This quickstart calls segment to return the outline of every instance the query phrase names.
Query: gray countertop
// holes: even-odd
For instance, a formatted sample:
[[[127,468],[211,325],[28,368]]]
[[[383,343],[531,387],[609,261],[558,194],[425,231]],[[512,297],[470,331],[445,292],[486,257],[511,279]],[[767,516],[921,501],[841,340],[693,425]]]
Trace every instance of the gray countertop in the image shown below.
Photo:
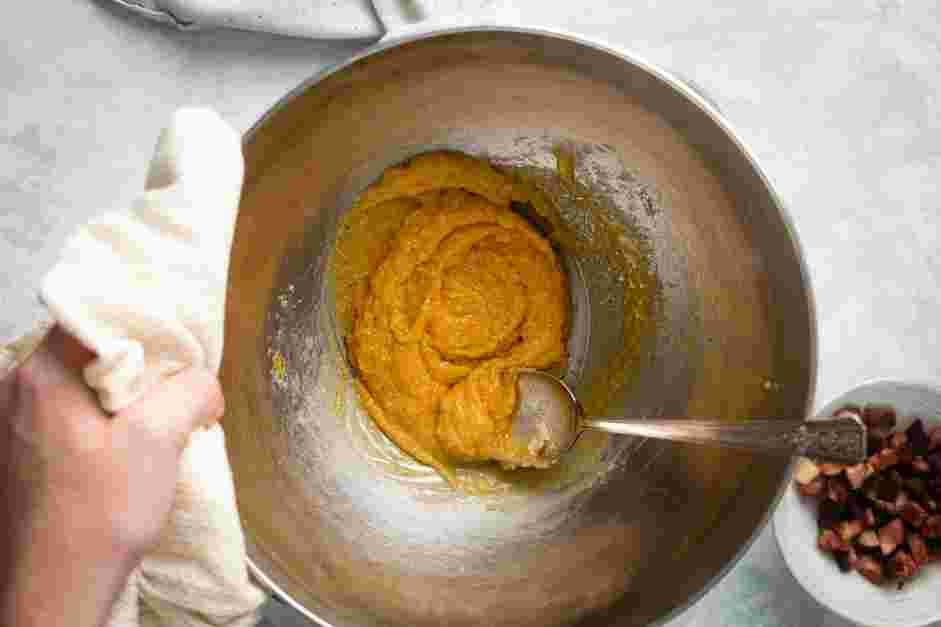
[[[935,0],[776,0],[765,3],[742,0],[643,0],[631,2],[548,3],[543,0],[518,0],[519,14],[539,16],[537,23],[607,40],[683,74],[708,91],[754,150],[789,205],[805,249],[817,297],[820,337],[819,401],[825,401],[863,380],[884,377],[941,381],[941,339],[936,324],[941,318],[941,184],[941,10]],[[314,42],[241,32],[178,32],[131,17],[101,1],[17,2],[0,25],[5,46],[0,61],[0,81],[6,113],[0,123],[0,287],[5,309],[0,317],[0,341],[26,329],[40,311],[35,295],[36,283],[52,263],[66,233],[95,213],[127,205],[142,185],[144,170],[159,131],[174,108],[192,103],[214,107],[239,129],[247,129],[269,105],[314,71],[347,56],[363,44]],[[848,623],[820,608],[790,577],[767,528],[742,562],[677,624],[837,627]],[[276,625],[300,624],[275,607],[267,620]]]

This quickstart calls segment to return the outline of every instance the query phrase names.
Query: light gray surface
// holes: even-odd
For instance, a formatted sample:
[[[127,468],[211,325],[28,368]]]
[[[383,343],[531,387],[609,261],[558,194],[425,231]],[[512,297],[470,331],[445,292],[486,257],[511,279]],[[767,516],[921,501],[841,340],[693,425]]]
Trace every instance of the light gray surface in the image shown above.
[[[941,11],[933,1],[871,0],[856,2],[801,0],[771,2],[680,0],[574,3],[552,9],[542,0],[519,0],[519,13],[535,17],[533,24],[558,27],[625,46],[661,65],[678,70],[709,91],[767,168],[792,211],[812,271],[820,323],[819,404],[862,380],[883,377],[941,381],[941,339],[935,325],[941,318],[941,259],[937,247],[941,230],[941,192],[937,172],[941,154]],[[26,329],[39,312],[34,289],[70,229],[96,212],[127,205],[143,182],[144,169],[159,130],[175,107],[191,103],[214,106],[239,129],[246,129],[274,100],[320,67],[343,58],[359,45],[291,40],[237,32],[182,33],[135,19],[96,2],[76,0],[62,3],[19,3],[0,26],[4,43],[0,76],[6,110],[0,125],[0,287],[5,310],[0,317],[0,340]],[[820,609],[789,576],[767,529],[740,565],[686,616],[690,625],[838,627],[848,623]],[[291,624],[279,613],[276,625]]]

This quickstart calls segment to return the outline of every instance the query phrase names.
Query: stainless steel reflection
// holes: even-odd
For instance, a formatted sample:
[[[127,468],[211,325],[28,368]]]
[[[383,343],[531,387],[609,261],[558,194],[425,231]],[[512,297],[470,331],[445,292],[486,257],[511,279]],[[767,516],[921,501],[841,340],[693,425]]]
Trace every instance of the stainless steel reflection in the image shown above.
[[[778,199],[755,162],[713,108],[674,79],[633,57],[559,34],[518,30],[472,29],[440,32],[388,42],[308,82],[275,106],[245,138],[246,176],[230,271],[223,372],[228,445],[253,568],[263,581],[311,618],[334,627],[381,625],[645,625],[664,620],[696,598],[734,562],[763,524],[779,493],[788,462],[731,451],[629,438],[614,439],[603,455],[604,471],[584,482],[546,490],[476,498],[440,488],[434,477],[417,472],[413,481],[390,475],[368,454],[372,441],[345,417],[352,412],[337,354],[324,272],[337,219],[359,191],[389,165],[429,148],[451,147],[513,166],[550,167],[557,142],[573,142],[596,162],[585,173],[648,235],[663,288],[659,329],[640,377],[611,408],[612,415],[677,415],[722,417],[807,415],[815,378],[815,328],[808,282],[797,243]],[[589,321],[587,361],[620,321],[596,316]],[[628,196],[640,181],[650,192],[652,204],[634,203]]]

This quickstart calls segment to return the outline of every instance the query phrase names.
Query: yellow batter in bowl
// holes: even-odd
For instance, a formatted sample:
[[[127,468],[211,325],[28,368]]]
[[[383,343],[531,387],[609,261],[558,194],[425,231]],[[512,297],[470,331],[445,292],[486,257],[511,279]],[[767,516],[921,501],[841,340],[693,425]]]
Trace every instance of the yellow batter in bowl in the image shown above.
[[[454,463],[496,461],[508,466],[533,465],[538,457],[514,444],[510,437],[511,419],[516,403],[516,370],[521,367],[545,368],[561,363],[565,357],[568,297],[565,275],[549,241],[510,208],[514,197],[514,181],[484,162],[456,153],[433,151],[386,170],[381,179],[361,195],[354,210],[388,215],[399,227],[376,235],[388,242],[376,242],[382,253],[372,255],[379,261],[353,299],[352,331],[346,340],[359,394],[371,418],[400,448],[454,482]]]

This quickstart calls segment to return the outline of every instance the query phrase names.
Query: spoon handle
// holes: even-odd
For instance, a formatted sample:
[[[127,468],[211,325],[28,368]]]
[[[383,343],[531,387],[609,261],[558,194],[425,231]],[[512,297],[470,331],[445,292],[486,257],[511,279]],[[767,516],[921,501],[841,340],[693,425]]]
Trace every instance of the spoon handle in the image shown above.
[[[855,416],[807,421],[789,420],[763,420],[729,421],[654,418],[643,420],[613,419],[586,419],[582,425],[587,428],[612,433],[638,436],[697,444],[714,444],[751,451],[792,455],[797,454],[832,463],[856,464],[866,460],[866,427]]]

